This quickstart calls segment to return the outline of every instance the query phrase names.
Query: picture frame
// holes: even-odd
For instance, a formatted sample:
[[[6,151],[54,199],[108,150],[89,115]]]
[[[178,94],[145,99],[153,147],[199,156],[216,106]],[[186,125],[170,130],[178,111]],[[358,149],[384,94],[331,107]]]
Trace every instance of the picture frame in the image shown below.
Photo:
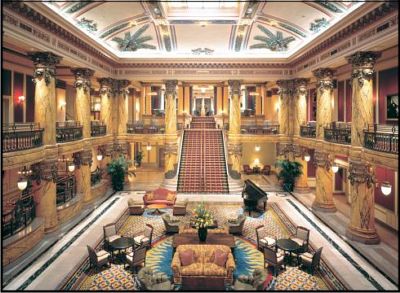
[[[399,106],[398,93],[394,94],[390,94],[386,96],[385,103],[385,110],[386,120],[389,121],[398,121],[399,117]]]

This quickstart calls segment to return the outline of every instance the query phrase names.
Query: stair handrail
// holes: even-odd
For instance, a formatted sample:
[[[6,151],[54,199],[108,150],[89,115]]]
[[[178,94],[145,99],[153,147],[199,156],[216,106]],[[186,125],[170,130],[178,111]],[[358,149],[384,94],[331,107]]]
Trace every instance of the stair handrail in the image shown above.
[[[228,153],[227,146],[226,135],[225,130],[221,129],[223,141],[224,151],[225,161],[227,177],[228,177],[228,194],[230,189],[229,182],[229,178],[233,179],[230,175],[229,169],[228,166]]]
[[[175,177],[173,179],[179,180],[180,167],[181,161],[182,152],[183,144],[184,134],[186,130],[183,130],[180,135],[181,136],[178,148],[178,160],[177,171]]]

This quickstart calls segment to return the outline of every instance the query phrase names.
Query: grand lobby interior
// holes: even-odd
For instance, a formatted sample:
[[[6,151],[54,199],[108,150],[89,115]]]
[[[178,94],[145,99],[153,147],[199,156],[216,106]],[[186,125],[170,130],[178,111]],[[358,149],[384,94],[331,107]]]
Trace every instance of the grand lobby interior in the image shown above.
[[[2,290],[9,291],[311,291],[398,291],[398,223],[399,219],[398,178],[398,1],[98,1],[2,1]]]

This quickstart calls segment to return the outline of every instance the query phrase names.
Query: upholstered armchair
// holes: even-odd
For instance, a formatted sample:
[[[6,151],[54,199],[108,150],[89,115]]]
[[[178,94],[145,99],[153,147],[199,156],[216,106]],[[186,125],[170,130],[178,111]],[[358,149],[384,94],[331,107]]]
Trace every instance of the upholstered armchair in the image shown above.
[[[131,252],[126,255],[126,264],[128,264],[131,270],[131,271],[135,271],[135,269],[139,266],[145,265],[145,261],[147,249],[147,245],[142,245],[138,247],[133,247]],[[124,263],[124,267],[125,269],[125,265]]]
[[[316,250],[314,254],[313,254],[306,252],[300,255],[301,263],[309,269],[312,275],[314,274],[315,269],[319,269],[321,256],[323,247],[320,247],[320,248]]]
[[[131,215],[142,215],[144,211],[144,206],[142,202],[138,202],[134,201],[132,198],[128,200],[128,206],[130,214]]]
[[[188,203],[188,200],[186,199],[183,201],[177,202],[173,207],[173,215],[176,216],[182,216],[186,215],[186,211]]]
[[[259,225],[261,226],[256,227],[256,231],[257,245],[258,250],[263,251],[264,247],[268,247],[276,250],[276,237],[269,235],[266,229],[263,225]]]
[[[237,219],[232,220],[228,220],[228,226],[230,235],[231,234],[237,234],[242,235],[244,225],[246,218],[246,216],[242,214],[240,214],[237,218]]]
[[[180,222],[178,219],[174,219],[168,214],[163,214],[162,217],[162,219],[164,223],[166,231],[167,234],[172,233],[179,233],[179,228]]]
[[[233,289],[236,291],[266,291],[266,290],[270,284],[273,279],[273,276],[266,271],[262,269],[255,269],[252,275],[251,276],[245,275],[240,275],[235,282]]]
[[[308,251],[309,238],[310,230],[306,228],[301,226],[297,226],[295,235],[288,237],[297,243],[299,246],[300,244],[300,249],[296,252],[304,252]]]
[[[158,272],[154,272],[152,268],[147,267],[143,267],[137,274],[137,278],[139,282],[139,287],[140,291],[173,291],[174,287],[167,275],[164,273]]]
[[[152,239],[153,231],[153,226],[149,224],[146,224],[143,233],[134,237],[134,245],[137,246],[141,246],[143,245],[149,248],[151,248]]]
[[[261,171],[262,174],[265,175],[270,175],[271,167],[270,165],[264,165],[262,170]]]
[[[104,241],[104,245],[105,249],[110,249],[110,243],[117,239],[121,237],[121,236],[117,234],[117,230],[116,225],[115,223],[111,223],[104,226],[103,225]]]
[[[88,244],[87,247],[89,255],[90,265],[91,267],[95,267],[97,271],[100,267],[101,267],[105,265],[110,266],[110,255],[107,251],[103,250],[98,251],[100,252],[95,252],[95,250],[91,247]]]
[[[276,251],[269,247],[264,247],[264,258],[265,264],[268,264],[268,266],[272,266],[274,271],[274,275],[277,276],[277,273],[282,265],[284,266],[284,269],[286,269],[286,267],[284,263],[284,254],[282,253],[277,253]]]
[[[251,169],[249,165],[243,165],[243,172],[247,175],[253,174],[253,170]]]

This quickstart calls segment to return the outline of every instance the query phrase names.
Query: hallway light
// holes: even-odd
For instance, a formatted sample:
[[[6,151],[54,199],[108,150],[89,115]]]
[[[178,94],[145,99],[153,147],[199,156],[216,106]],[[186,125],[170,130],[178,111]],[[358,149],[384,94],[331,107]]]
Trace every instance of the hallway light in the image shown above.
[[[392,187],[390,183],[386,181],[384,182],[382,182],[381,187],[381,192],[386,196],[390,195],[392,190]]]
[[[100,152],[98,155],[97,153],[97,157],[96,155],[98,161],[101,161],[103,158],[103,156]]]
[[[339,166],[338,165],[334,163],[334,165],[333,163],[331,168],[333,172],[333,173],[337,173],[339,169]]]
[[[304,160],[307,162],[309,162],[311,158],[311,157],[307,152],[304,156]]]
[[[147,152],[148,151],[151,151],[152,147],[149,143],[146,147]]]
[[[75,166],[74,163],[70,162],[69,164],[68,162],[68,170],[69,172],[73,172],[75,170]]]
[[[261,149],[259,145],[256,145],[255,147],[255,151],[257,152],[261,151],[259,150]]]
[[[23,96],[19,96],[18,99],[19,103],[23,103],[25,100],[25,96],[21,95]]]
[[[21,177],[18,181],[17,183],[18,189],[22,191],[26,189],[27,188],[28,182],[26,178]]]

